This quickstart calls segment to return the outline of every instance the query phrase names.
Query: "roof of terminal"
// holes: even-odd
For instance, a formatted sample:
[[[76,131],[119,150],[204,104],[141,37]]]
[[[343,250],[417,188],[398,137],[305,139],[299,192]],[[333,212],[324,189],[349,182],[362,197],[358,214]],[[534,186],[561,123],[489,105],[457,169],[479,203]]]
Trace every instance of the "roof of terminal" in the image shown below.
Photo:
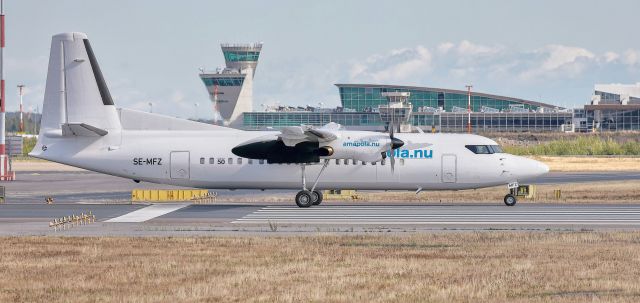
[[[413,86],[391,85],[369,84],[335,84],[338,88],[346,87],[369,88],[383,88],[392,89],[415,90],[420,91],[439,92],[461,94],[466,94],[469,92],[462,90],[458,90],[439,88]],[[551,108],[564,109],[564,107],[559,106],[540,102],[510,97],[496,95],[476,92],[473,91],[470,93],[474,96],[486,97],[527,104],[540,107]]]

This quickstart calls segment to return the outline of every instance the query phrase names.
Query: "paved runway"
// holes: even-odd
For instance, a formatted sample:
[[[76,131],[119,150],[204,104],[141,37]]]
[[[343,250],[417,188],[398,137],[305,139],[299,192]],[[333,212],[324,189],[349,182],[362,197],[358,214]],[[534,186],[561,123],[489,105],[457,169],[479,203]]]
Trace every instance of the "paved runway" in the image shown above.
[[[374,205],[356,206],[325,206],[308,209],[301,209],[296,207],[278,206],[264,207],[231,222],[235,224],[244,224],[248,223],[261,224],[272,222],[295,224],[364,225],[368,224],[461,226],[473,225],[492,226],[521,226],[536,225],[540,226],[567,225],[575,225],[594,226],[603,225],[633,227],[640,227],[640,206],[630,205],[595,206],[591,205],[551,205],[533,204],[513,207],[486,205],[482,206],[472,205],[383,206]]]
[[[576,230],[623,229],[640,230],[640,205],[574,205],[521,203],[513,208],[497,204],[472,204],[418,205],[414,204],[394,205],[360,202],[356,204],[331,203],[306,209],[290,206],[226,204],[222,205],[188,205],[182,204],[142,205],[96,205],[66,204],[60,205],[10,204],[0,205],[0,235],[49,235],[55,232],[48,227],[48,222],[55,218],[91,211],[97,216],[97,223],[65,231],[65,235],[97,236],[101,235],[134,236],[214,235],[223,234],[252,234],[277,231],[287,233],[307,233],[343,231],[358,232],[384,231],[389,232],[431,232],[435,230],[494,230],[498,229],[521,230]]]

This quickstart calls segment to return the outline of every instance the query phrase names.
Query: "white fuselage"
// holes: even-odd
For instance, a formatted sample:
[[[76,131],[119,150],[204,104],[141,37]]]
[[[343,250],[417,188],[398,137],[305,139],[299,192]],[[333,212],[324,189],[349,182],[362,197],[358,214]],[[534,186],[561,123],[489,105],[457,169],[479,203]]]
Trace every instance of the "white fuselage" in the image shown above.
[[[45,149],[40,143],[34,150],[33,156],[120,177],[149,182],[210,189],[300,189],[302,177],[300,164],[267,164],[266,160],[251,160],[238,157],[231,152],[232,148],[251,139],[278,132],[123,130],[103,137],[78,137],[71,140],[64,138],[48,138]],[[396,149],[396,164],[393,173],[388,159],[374,163],[342,159],[332,159],[319,180],[317,188],[322,189],[416,190],[435,190],[468,189],[493,186],[535,177],[549,171],[545,165],[533,160],[504,153],[476,154],[467,149],[464,145],[497,145],[494,141],[480,136],[460,134],[436,134],[400,133],[395,136],[402,140],[414,142],[428,142],[430,146],[414,150]],[[307,183],[313,183],[323,162],[305,167]],[[345,131],[342,136],[349,136],[349,132]]]

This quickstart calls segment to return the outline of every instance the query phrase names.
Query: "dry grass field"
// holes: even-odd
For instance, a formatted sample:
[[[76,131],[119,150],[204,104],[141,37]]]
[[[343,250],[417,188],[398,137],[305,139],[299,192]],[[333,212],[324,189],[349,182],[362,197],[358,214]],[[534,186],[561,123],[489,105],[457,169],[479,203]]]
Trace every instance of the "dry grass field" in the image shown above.
[[[551,156],[531,156],[529,157],[538,160],[546,164],[550,167],[550,171],[563,172],[591,172],[614,171],[640,171],[640,157],[624,157],[620,156],[614,157],[591,157]]]
[[[176,238],[115,238],[25,237],[2,238],[0,249],[0,302],[245,302],[500,302],[640,302],[640,234],[636,232],[599,233],[591,232],[512,232],[456,233],[452,232],[401,236],[344,236],[322,235],[304,237]]]
[[[39,159],[29,159],[27,160],[22,160],[12,161],[12,167],[14,171],[19,172],[47,171],[61,172],[84,171],[83,169],[78,168],[66,165]]]

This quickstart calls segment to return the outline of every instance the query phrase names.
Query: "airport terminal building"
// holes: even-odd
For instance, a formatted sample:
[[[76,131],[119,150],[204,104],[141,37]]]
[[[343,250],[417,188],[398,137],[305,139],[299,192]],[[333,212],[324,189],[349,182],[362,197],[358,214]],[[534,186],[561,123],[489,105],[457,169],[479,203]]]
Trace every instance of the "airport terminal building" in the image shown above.
[[[433,129],[444,132],[465,132],[467,128],[468,110],[468,92],[464,91],[438,88],[365,84],[337,84],[340,96],[341,106],[335,109],[307,108],[294,108],[282,107],[268,110],[264,112],[246,112],[243,117],[243,125],[245,129],[263,129],[267,127],[280,127],[304,124],[323,125],[329,122],[337,122],[350,129],[371,130],[384,130],[385,126],[380,117],[378,107],[387,103],[384,92],[410,92],[409,101],[413,107],[410,121],[412,125],[429,131]],[[534,101],[477,92],[471,92],[471,124],[473,132],[504,131],[557,131],[568,129],[572,123],[572,112],[564,108]]]
[[[621,131],[640,130],[640,83],[630,85],[620,84],[601,84],[595,85],[594,93],[590,104],[584,106],[584,109],[578,109],[574,110],[576,122],[576,129],[579,131],[585,130],[606,131]]]

